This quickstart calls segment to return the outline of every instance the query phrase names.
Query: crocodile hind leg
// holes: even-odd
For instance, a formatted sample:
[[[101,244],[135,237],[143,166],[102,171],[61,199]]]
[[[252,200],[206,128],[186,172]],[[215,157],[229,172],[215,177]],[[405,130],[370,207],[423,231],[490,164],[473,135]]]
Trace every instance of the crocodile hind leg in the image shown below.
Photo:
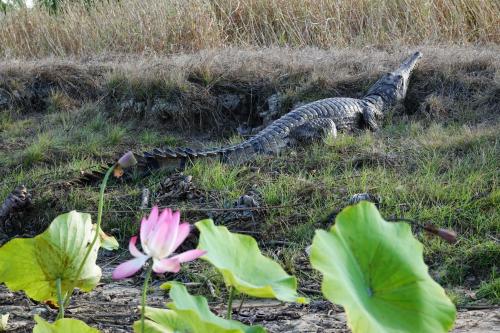
[[[323,139],[328,136],[336,137],[337,133],[336,125],[332,119],[328,118],[318,118],[310,121],[292,130],[289,135],[289,141],[290,145],[307,144],[319,141]]]

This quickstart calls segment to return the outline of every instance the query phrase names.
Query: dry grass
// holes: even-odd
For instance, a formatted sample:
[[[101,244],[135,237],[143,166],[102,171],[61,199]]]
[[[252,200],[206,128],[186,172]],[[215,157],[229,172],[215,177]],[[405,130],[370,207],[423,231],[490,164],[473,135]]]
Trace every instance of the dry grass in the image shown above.
[[[366,49],[323,50],[312,48],[297,50],[282,48],[267,48],[256,51],[233,48],[201,51],[190,55],[173,55],[166,57],[143,57],[123,56],[81,60],[44,59],[31,61],[15,60],[0,61],[0,105],[25,112],[45,112],[48,108],[59,109],[61,103],[75,106],[91,101],[98,101],[114,119],[138,119],[151,120],[149,124],[162,130],[166,126],[206,132],[227,129],[231,131],[250,116],[255,117],[259,108],[265,110],[267,97],[278,92],[285,98],[283,114],[298,102],[338,96],[360,97],[381,74],[397,65],[403,58],[416,49],[421,50],[425,56],[414,73],[406,103],[406,113],[445,123],[458,120],[475,122],[496,117],[500,103],[500,70],[499,47],[450,47],[443,48],[423,46],[414,48],[404,47],[395,52]],[[244,95],[244,104],[232,114],[223,111],[217,97],[222,94]]]
[[[5,16],[0,16],[0,55],[9,57],[34,57],[75,55],[80,56],[114,53],[142,53],[158,55],[175,52],[192,51],[229,46],[247,47],[260,46],[315,46],[324,48],[373,45],[377,46],[396,47],[401,44],[444,43],[464,44],[473,43],[500,43],[500,6],[497,0],[432,0],[428,1],[414,0],[375,1],[367,0],[336,1],[328,0],[249,0],[245,1],[227,0],[192,0],[142,1],[124,0],[119,2],[97,1],[95,9],[87,10],[83,5],[70,1],[66,2],[60,15],[54,16],[41,9],[12,11]]]

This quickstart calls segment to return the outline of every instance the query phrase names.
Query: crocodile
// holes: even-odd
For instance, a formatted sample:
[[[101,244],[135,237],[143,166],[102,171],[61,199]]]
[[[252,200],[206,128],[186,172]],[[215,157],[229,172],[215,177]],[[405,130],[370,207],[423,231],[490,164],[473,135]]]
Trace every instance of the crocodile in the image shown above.
[[[363,98],[357,98],[340,97],[321,99],[298,107],[273,122],[254,136],[240,143],[217,148],[198,150],[187,148],[158,148],[136,155],[140,166],[149,170],[166,167],[172,167],[183,168],[187,162],[200,157],[217,157],[227,163],[238,163],[247,161],[259,154],[276,154],[287,147],[300,143],[307,143],[329,135],[336,136],[337,130],[342,131],[366,128],[376,131],[378,127],[377,121],[381,119],[386,111],[393,107],[405,98],[411,73],[419,60],[422,56],[422,52],[415,52],[401,63],[397,69],[384,75],[372,85]]]

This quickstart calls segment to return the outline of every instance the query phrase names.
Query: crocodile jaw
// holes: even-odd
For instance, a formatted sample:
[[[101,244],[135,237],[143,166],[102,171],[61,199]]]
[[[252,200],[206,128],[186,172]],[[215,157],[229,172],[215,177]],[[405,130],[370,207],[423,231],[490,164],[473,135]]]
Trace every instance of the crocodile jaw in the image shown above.
[[[396,81],[397,81],[397,85],[396,100],[401,100],[405,98],[408,87],[410,75],[416,65],[423,55],[421,52],[416,52],[405,60],[400,66],[400,67],[391,73]]]
[[[397,69],[382,76],[369,90],[366,96],[380,96],[383,100],[384,107],[390,106],[405,98],[411,73],[414,68],[422,56],[422,52],[416,52],[406,59],[402,63]]]

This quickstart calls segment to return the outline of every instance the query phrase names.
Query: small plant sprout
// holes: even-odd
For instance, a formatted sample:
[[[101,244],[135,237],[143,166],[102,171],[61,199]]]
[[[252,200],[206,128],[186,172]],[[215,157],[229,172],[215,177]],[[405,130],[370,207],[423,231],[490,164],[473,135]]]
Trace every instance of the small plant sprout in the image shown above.
[[[184,241],[191,231],[191,227],[189,223],[180,223],[180,212],[169,209],[165,209],[160,213],[158,207],[154,206],[148,218],[143,218],[141,222],[140,235],[142,248],[145,253],[140,252],[136,247],[137,235],[131,238],[129,244],[129,250],[134,258],[119,265],[114,271],[112,275],[113,279],[123,279],[131,276],[138,271],[152,258],[153,263],[148,265],[147,271],[142,294],[141,311],[141,332],[144,332],[144,320],[146,293],[152,270],[157,273],[174,272],[180,271],[180,264],[186,262],[194,260],[204,255],[207,251],[196,249],[187,251],[180,254],[169,257]]]

